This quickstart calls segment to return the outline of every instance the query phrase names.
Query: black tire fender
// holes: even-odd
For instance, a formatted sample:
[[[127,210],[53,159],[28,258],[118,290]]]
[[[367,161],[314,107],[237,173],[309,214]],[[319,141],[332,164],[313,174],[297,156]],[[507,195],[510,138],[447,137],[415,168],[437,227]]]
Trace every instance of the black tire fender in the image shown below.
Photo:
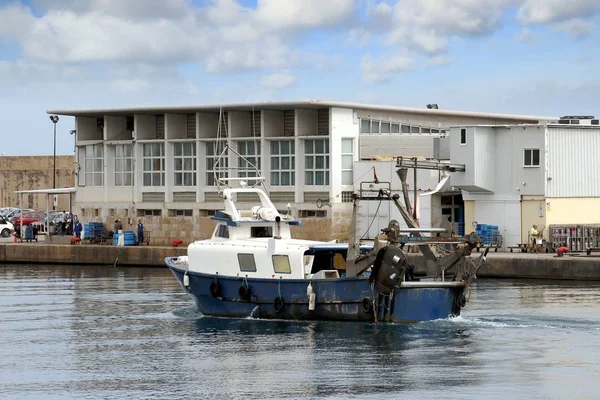
[[[368,313],[372,312],[372,305],[373,307],[372,301],[370,298],[366,297],[364,297],[361,302],[361,308],[364,313]]]
[[[220,297],[221,291],[220,285],[216,279],[214,280],[212,280],[209,287],[209,292],[212,298]]]
[[[278,296],[274,299],[273,306],[274,310],[276,313],[280,313],[282,310],[285,304],[283,298]]]
[[[250,300],[251,294],[251,289],[250,287],[246,285],[241,285],[238,291],[240,299],[246,301]]]

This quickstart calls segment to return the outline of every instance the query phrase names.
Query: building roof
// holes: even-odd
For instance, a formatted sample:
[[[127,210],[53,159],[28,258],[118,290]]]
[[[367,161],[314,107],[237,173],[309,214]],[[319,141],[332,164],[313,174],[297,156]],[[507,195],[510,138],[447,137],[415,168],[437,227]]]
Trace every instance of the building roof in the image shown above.
[[[52,109],[47,111],[48,114],[55,114],[67,116],[96,117],[107,115],[159,114],[168,113],[213,112],[218,112],[222,109],[226,111],[251,111],[255,109],[262,109],[283,110],[295,108],[313,108],[313,109],[334,107],[395,112],[413,113],[427,115],[492,118],[498,120],[518,120],[536,122],[557,120],[557,117],[521,115],[450,110],[404,107],[346,102],[320,100],[310,99],[311,100],[287,101],[269,101],[249,103],[236,103],[209,105],[163,106],[116,108],[84,109]]]

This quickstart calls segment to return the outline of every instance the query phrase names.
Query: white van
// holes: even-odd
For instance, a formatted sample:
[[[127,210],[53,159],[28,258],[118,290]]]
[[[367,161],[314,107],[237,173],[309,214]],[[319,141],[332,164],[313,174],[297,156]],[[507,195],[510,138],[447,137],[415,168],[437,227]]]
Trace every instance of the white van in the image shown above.
[[[0,216],[0,236],[5,238],[10,236],[14,232],[14,228],[13,224],[9,222],[5,217]]]

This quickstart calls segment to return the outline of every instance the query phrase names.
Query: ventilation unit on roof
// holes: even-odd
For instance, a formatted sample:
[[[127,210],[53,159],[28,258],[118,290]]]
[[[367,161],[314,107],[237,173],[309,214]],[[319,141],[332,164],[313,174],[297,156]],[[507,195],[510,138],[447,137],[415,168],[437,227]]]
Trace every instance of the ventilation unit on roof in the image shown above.
[[[564,116],[559,119],[558,123],[566,125],[598,125],[598,120],[593,116]]]

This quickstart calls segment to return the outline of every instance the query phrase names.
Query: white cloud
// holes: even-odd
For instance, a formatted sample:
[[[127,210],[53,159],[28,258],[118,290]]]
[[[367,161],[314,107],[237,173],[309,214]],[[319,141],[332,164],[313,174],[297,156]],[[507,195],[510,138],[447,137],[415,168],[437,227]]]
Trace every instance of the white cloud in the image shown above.
[[[566,33],[573,39],[580,39],[588,36],[591,32],[595,26],[593,22],[581,19],[573,19],[557,23],[552,25],[552,28],[557,31]]]
[[[271,74],[262,78],[261,81],[261,86],[262,86],[268,89],[281,89],[289,87],[293,85],[297,82],[297,77],[293,75],[290,71],[286,70],[282,70]]]
[[[391,45],[401,45],[423,53],[433,55],[446,52],[448,47],[448,38],[455,36],[482,36],[489,35],[497,29],[507,6],[515,0],[400,0],[393,6],[393,28],[387,36],[386,42]]]
[[[455,62],[456,60],[453,56],[447,55],[438,55],[428,59],[426,66],[431,67],[439,67],[451,64]]]
[[[288,67],[299,59],[290,48],[291,42],[300,35],[319,29],[334,29],[345,26],[355,19],[356,9],[354,0],[307,0],[300,2],[296,0],[259,0],[256,8],[243,7],[237,0],[210,0],[205,7],[194,7],[189,0],[166,1],[162,0],[35,0],[35,4],[43,11],[39,17],[28,7],[15,4],[0,7],[0,36],[18,42],[26,59],[49,63],[117,62],[122,63],[175,63],[182,62],[201,63],[210,71],[276,68]]]
[[[519,8],[517,19],[524,24],[562,22],[573,19],[589,17],[600,12],[600,2],[597,0],[521,0],[522,4]]]
[[[361,58],[361,67],[363,78],[366,82],[378,82],[390,80],[395,74],[406,71],[411,70],[414,66],[415,61],[413,56],[406,54],[385,55],[378,58],[374,58],[368,54]]]
[[[536,41],[537,39],[536,35],[528,28],[522,28],[519,34],[516,38],[516,42],[521,43],[532,43]]]

